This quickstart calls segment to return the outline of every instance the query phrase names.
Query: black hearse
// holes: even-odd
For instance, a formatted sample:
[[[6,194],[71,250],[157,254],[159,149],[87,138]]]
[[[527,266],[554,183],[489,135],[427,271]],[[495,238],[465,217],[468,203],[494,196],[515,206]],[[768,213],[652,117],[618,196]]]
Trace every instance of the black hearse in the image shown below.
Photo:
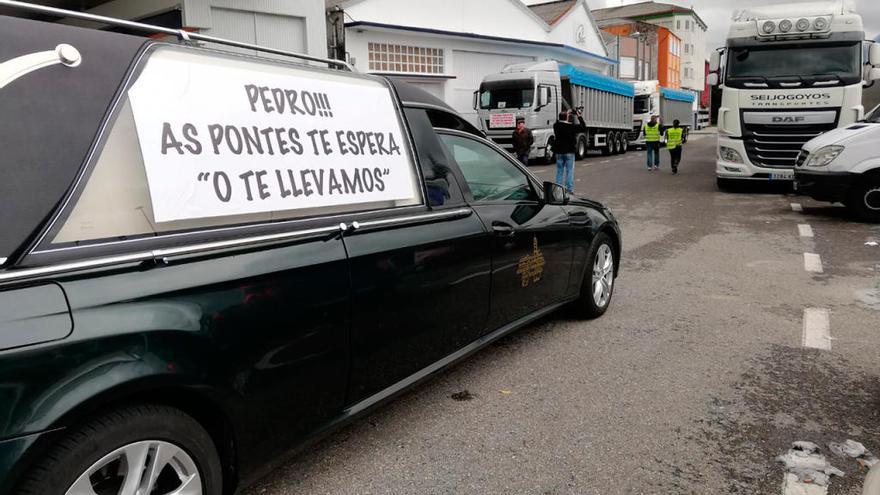
[[[0,16],[0,219],[0,494],[228,494],[245,485],[268,461],[353,417],[515,329],[568,303],[585,317],[600,317],[609,305],[620,256],[620,232],[611,212],[596,202],[569,196],[558,184],[542,183],[442,102],[404,83],[349,71],[345,65],[185,33],[127,24],[125,28],[180,35],[180,43]],[[222,43],[275,57],[218,51]]]

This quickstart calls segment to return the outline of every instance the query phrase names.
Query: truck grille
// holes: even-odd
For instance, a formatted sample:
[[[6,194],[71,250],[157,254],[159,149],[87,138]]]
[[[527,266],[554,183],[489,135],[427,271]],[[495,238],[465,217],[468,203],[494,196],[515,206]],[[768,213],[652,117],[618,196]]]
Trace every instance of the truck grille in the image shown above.
[[[751,162],[758,166],[772,168],[791,168],[795,166],[799,154],[804,143],[815,137],[836,127],[835,123],[828,124],[788,125],[743,124],[743,138],[746,151]]]
[[[633,127],[632,131],[628,132],[628,133],[627,137],[629,141],[637,141],[641,133],[641,123],[638,123],[633,125]]]

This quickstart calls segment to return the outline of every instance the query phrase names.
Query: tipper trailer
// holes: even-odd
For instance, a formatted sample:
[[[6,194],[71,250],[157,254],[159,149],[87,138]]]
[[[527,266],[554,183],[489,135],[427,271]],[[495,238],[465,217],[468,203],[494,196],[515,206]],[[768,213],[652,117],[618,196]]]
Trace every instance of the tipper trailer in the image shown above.
[[[577,138],[576,157],[581,160],[591,148],[601,150],[603,154],[625,153],[629,145],[627,135],[632,129],[632,117],[634,90],[632,84],[610,77],[587,71],[571,65],[548,62],[517,64],[506,67],[502,72],[486,76],[475,94],[474,106],[478,113],[480,125],[488,137],[506,149],[512,152],[512,135],[517,118],[523,118],[527,127],[532,130],[535,140],[528,157],[553,161],[555,156],[553,149],[554,140],[553,127],[561,111],[581,109],[583,122],[575,120],[580,129]]]

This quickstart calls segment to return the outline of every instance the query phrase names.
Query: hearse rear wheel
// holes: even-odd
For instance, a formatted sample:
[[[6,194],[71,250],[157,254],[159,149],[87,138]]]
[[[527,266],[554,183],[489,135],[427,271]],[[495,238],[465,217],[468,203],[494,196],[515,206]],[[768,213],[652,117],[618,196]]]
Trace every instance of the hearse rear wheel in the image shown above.
[[[119,409],[92,421],[66,435],[26,476],[16,493],[24,495],[102,495],[106,494],[133,495],[220,495],[222,491],[222,475],[220,460],[211,436],[193,418],[174,408],[156,405],[142,405]]]
[[[604,233],[599,233],[594,239],[587,258],[589,263],[586,268],[577,307],[581,316],[585,318],[597,318],[604,314],[610,304],[613,293],[615,274],[615,261],[613,243],[610,237]]]

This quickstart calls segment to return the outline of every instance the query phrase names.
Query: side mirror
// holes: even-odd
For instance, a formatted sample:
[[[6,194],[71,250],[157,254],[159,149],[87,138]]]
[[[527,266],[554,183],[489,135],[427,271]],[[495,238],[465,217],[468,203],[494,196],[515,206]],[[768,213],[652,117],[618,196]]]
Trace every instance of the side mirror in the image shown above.
[[[869,46],[868,61],[870,65],[875,66],[880,66],[880,44],[876,43],[871,43]]]
[[[707,75],[707,84],[710,86],[717,86],[719,82],[718,72],[712,72]]]
[[[709,64],[709,72],[716,73],[720,69],[721,57],[722,51],[716,50],[711,54]]]
[[[479,109],[478,108],[478,97],[479,91],[475,91],[473,92],[472,103],[472,108],[475,110]]]
[[[880,68],[878,68],[874,67],[869,70],[868,75],[868,81],[873,81],[880,80]]]
[[[549,205],[563,205],[567,204],[569,199],[567,190],[562,186],[553,182],[547,181],[543,183],[545,203]]]

